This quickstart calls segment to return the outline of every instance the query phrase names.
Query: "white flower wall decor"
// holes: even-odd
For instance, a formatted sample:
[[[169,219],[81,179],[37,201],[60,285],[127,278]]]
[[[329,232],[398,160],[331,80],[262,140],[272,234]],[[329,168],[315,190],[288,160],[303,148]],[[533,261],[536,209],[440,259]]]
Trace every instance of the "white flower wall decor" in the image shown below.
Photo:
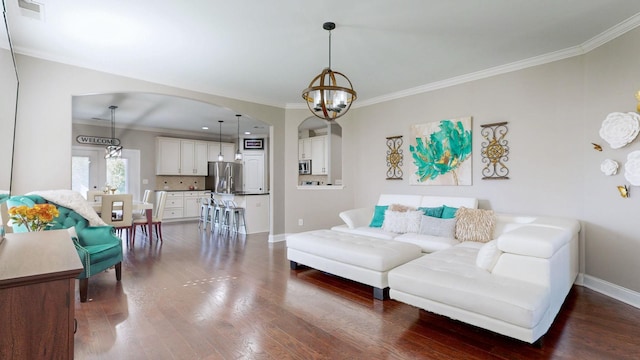
[[[632,142],[637,136],[640,130],[640,115],[633,112],[626,113],[614,112],[608,115],[602,124],[599,133],[601,138],[609,143],[612,149],[618,149]]]
[[[601,164],[601,170],[605,175],[610,176],[617,174],[618,168],[619,170],[619,165],[617,161],[610,159],[605,159]]]
[[[640,186],[640,150],[631,152],[627,156],[627,160],[625,164],[625,175],[624,173],[626,179],[631,185],[636,186]]]

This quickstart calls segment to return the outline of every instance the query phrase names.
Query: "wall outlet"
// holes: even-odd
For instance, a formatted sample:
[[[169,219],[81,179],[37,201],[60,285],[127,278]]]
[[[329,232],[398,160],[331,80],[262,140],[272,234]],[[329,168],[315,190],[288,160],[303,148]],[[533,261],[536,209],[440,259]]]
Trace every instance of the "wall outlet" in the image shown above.
[[[304,224],[304,223],[303,219],[298,219],[298,224],[299,226],[303,226]]]

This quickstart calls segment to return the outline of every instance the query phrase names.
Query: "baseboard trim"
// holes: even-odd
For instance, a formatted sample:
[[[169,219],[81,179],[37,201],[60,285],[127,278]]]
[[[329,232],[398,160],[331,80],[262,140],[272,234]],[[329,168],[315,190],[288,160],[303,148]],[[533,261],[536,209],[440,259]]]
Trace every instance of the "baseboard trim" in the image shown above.
[[[270,233],[269,237],[268,242],[271,243],[281,242],[286,240],[286,234],[271,235]]]
[[[631,290],[592,276],[584,274],[582,277],[582,286],[583,286],[630,305],[640,309],[640,293]]]

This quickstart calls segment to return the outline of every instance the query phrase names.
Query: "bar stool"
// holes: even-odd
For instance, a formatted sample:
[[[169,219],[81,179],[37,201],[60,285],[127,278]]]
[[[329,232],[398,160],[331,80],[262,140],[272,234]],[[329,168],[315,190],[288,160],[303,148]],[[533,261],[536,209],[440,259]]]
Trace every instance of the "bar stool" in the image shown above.
[[[226,205],[224,218],[224,222],[225,226],[235,232],[239,231],[240,227],[243,227],[246,234],[245,208],[239,206],[232,200],[227,200]],[[240,224],[240,220],[243,222]]]
[[[198,224],[198,228],[203,227],[201,228],[206,229],[207,223],[211,223],[212,228],[213,227],[212,218],[213,214],[211,211],[211,199],[206,197],[199,198],[200,210]]]
[[[225,207],[222,200],[217,200],[213,198],[211,200],[211,225],[212,223],[211,231],[213,231],[215,226],[221,229],[223,224],[224,217]]]

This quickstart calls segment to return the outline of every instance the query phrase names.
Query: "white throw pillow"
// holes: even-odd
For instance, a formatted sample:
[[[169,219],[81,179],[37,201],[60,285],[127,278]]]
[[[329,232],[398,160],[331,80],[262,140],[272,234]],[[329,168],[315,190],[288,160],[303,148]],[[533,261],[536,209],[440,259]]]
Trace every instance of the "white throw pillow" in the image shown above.
[[[382,229],[389,232],[400,233],[414,232],[417,233],[420,227],[420,222],[423,212],[418,210],[398,211],[386,210]]]
[[[406,232],[409,233],[417,233],[420,231],[422,216],[425,216],[424,215],[423,211],[419,210],[415,210],[411,211],[408,211],[405,213],[407,218],[407,225]]]
[[[431,216],[421,215],[421,223],[419,233],[422,234],[450,238],[455,238],[456,218],[446,219],[436,218]]]
[[[405,232],[406,228],[406,217],[404,212],[394,211],[390,210],[386,210],[385,212],[383,225],[382,226],[382,230],[390,232],[401,233]]]
[[[480,249],[477,255],[476,262],[477,266],[491,272],[493,268],[497,262],[502,253],[497,246],[497,240],[491,240],[483,245]]]

